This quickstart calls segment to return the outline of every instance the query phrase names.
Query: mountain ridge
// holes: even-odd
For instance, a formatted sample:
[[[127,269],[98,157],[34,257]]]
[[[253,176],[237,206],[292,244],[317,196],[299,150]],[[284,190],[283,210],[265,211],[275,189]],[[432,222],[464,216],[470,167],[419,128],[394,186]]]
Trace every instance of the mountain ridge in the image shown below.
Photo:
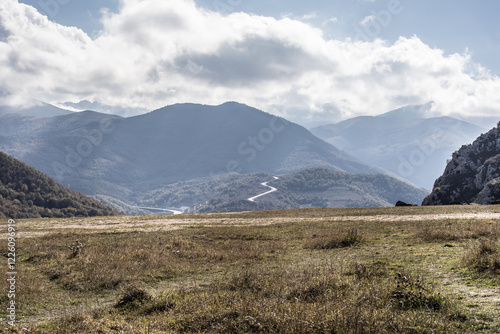
[[[445,169],[445,161],[451,154],[464,140],[473,140],[484,129],[469,123],[445,116],[429,118],[422,118],[420,112],[430,107],[423,106],[407,107],[407,115],[402,117],[391,116],[401,109],[376,116],[361,116],[338,123],[314,128],[310,131],[326,141],[350,153],[356,157],[393,173],[420,187],[431,190],[440,170]]]
[[[6,130],[6,136],[0,136],[0,148],[17,158],[21,159],[74,190],[93,196],[106,196],[126,203],[135,192],[144,192],[178,182],[234,173],[244,174],[262,172],[273,174],[286,174],[312,167],[323,167],[355,173],[385,173],[382,169],[369,165],[316,137],[303,127],[284,119],[234,101],[218,106],[211,106],[196,104],[178,104],[158,109],[146,114],[127,118],[89,111],[43,119],[12,115],[0,117],[0,131]]]

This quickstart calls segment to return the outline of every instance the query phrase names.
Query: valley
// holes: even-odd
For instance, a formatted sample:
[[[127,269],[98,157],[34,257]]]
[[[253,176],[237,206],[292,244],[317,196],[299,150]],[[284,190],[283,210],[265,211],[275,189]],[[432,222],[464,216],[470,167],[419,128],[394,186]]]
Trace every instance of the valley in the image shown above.
[[[185,212],[216,212],[317,207],[339,207],[392,206],[399,200],[420,204],[428,193],[393,173],[357,158],[318,138],[302,126],[240,103],[230,102],[217,106],[190,104],[180,104],[169,106],[144,114],[128,118],[91,111],[65,113],[54,107],[46,106],[45,117],[36,117],[28,113],[0,115],[0,150],[45,173],[63,186],[85,194],[127,214],[159,213],[163,207]],[[274,174],[284,179],[301,178],[301,184],[330,184],[336,189],[310,189],[305,192],[296,187],[292,190],[272,177]],[[278,190],[256,198],[257,202],[247,200],[261,193],[259,189],[264,182]],[[314,168],[322,168],[330,170],[311,173]]]

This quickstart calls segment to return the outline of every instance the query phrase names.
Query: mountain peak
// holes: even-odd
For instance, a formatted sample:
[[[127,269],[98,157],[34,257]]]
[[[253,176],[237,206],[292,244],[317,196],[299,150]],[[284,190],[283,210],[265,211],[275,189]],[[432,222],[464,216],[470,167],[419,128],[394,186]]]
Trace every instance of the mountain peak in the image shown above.
[[[376,117],[385,117],[405,119],[409,119],[428,118],[433,116],[431,112],[432,107],[433,107],[435,102],[431,101],[427,103],[420,105],[410,105],[390,111],[386,113],[382,114]]]

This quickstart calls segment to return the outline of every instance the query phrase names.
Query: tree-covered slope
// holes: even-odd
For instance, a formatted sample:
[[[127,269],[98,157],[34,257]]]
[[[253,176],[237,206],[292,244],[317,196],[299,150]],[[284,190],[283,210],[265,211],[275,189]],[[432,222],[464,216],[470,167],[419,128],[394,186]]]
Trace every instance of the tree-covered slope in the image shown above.
[[[113,215],[118,213],[116,210],[112,209],[97,201],[82,194],[74,192],[58,184],[54,180],[42,173],[18,160],[13,158],[0,151],[0,218],[25,218],[48,217],[99,216]]]

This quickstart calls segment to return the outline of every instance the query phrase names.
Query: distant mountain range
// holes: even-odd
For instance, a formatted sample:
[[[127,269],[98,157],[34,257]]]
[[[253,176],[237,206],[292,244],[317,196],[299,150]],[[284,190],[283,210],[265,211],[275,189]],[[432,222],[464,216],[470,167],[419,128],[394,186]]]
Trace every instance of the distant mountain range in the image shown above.
[[[366,163],[316,137],[304,128],[286,120],[238,103],[231,102],[218,106],[183,104],[170,106],[142,115],[128,118],[88,111],[52,117],[34,117],[22,115],[6,115],[0,117],[0,149],[44,172],[71,189],[103,199],[117,207],[147,202],[136,194],[149,194],[154,190],[171,189],[173,185],[183,182],[196,184],[236,174],[241,176],[262,172],[272,175],[284,175],[310,168],[323,167],[338,172],[356,174],[373,174],[386,173],[382,169]],[[181,203],[165,201],[161,204],[170,207]],[[201,204],[192,199],[189,205]],[[371,204],[390,202],[376,200]],[[411,188],[420,196],[418,188]],[[242,188],[260,185],[246,185]],[[363,200],[357,204],[369,203]]]
[[[116,210],[106,206],[101,203],[82,194],[74,192],[58,184],[52,179],[40,172],[16,159],[15,159],[0,151],[0,218],[26,218],[49,217],[102,216],[119,214]]]
[[[431,189],[434,181],[445,168],[447,159],[451,158],[451,153],[464,142],[471,141],[479,135],[484,129],[475,125],[449,117],[435,117],[430,111],[432,103],[416,106],[410,106],[389,112],[375,117],[367,116],[353,118],[339,123],[322,126],[311,129],[312,133],[339,148],[366,162],[388,170],[422,188]]]
[[[490,204],[494,203],[498,204],[500,200],[500,122],[496,127],[480,136],[471,144],[462,146],[459,150],[454,153],[452,158],[448,163],[444,172],[436,181],[434,185],[433,191],[423,202],[424,205],[444,205],[462,203]]]

